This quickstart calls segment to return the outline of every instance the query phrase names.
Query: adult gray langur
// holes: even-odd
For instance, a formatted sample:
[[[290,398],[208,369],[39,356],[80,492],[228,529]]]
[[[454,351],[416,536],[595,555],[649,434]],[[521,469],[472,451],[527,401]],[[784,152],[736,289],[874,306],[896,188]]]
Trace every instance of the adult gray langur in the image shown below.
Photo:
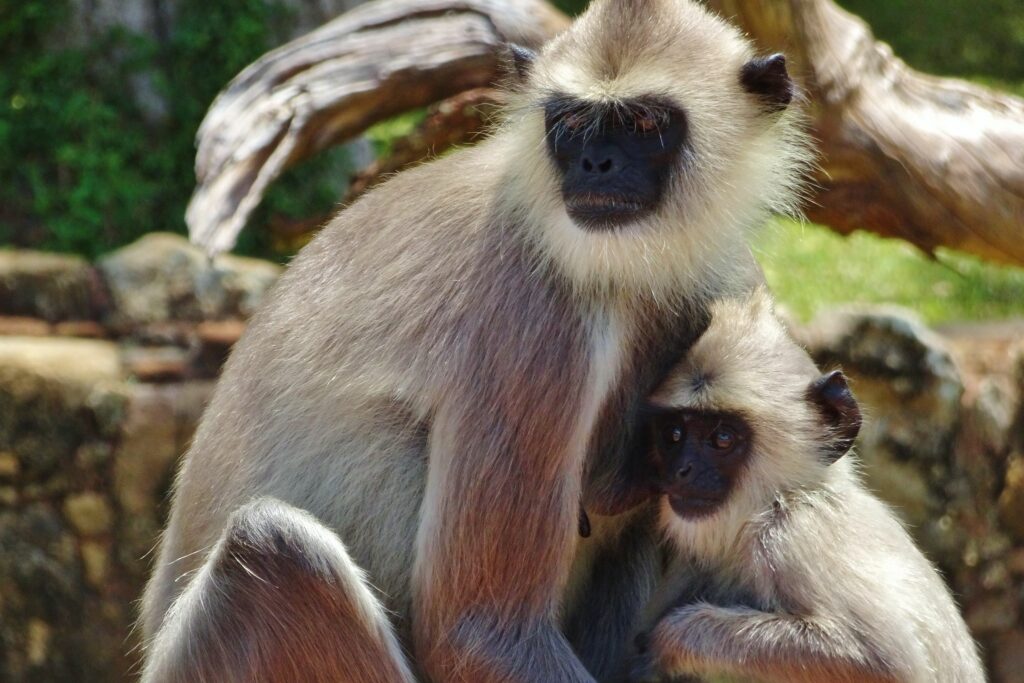
[[[975,645],[949,591],[933,565],[919,551],[894,514],[862,485],[849,451],[862,422],[859,409],[841,372],[820,373],[806,352],[788,338],[763,290],[748,298],[715,302],[709,329],[655,395],[649,418],[649,457],[659,501],[661,526],[674,551],[667,575],[648,608],[646,646],[630,681],[674,680],[687,674],[701,679],[779,683],[982,683],[985,678]],[[590,620],[592,629],[605,628],[599,618]]]
[[[408,681],[412,675],[397,653],[411,649],[418,673],[434,681],[591,681],[559,629],[558,619],[576,549],[579,509],[609,515],[635,506],[628,456],[640,403],[706,327],[709,301],[752,288],[761,278],[745,240],[769,213],[793,210],[810,153],[789,104],[794,91],[781,56],[758,57],[735,29],[688,0],[596,0],[574,25],[537,54],[512,49],[514,79],[502,122],[486,141],[396,176],[343,211],[293,260],[233,352],[175,482],[172,511],[143,604],[146,681],[257,680]],[[317,624],[333,624],[331,637],[316,638]]]

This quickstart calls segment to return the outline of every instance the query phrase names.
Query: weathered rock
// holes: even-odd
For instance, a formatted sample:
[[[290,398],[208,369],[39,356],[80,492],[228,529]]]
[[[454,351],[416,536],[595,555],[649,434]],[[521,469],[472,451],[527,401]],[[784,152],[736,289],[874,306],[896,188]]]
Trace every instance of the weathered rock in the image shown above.
[[[86,535],[104,534],[110,531],[113,523],[113,512],[109,504],[104,497],[94,492],[86,492],[72,495],[66,498],[63,506],[64,514],[72,526],[80,533]]]
[[[100,312],[103,297],[94,271],[86,261],[79,257],[23,250],[19,251],[0,250],[0,315],[40,318],[50,322],[65,320],[94,319]]]
[[[102,259],[99,266],[111,293],[114,306],[107,318],[108,324],[120,333],[127,333],[138,327],[177,321],[198,321],[250,316],[268,288],[278,277],[281,268],[266,261],[230,256],[219,258],[213,262],[183,237],[167,233],[152,233]]]
[[[893,503],[910,526],[918,541],[931,549],[933,558],[947,564],[957,562],[964,540],[958,512],[943,505],[942,488],[950,478],[954,438],[959,428],[963,383],[944,340],[923,325],[912,311],[886,307],[850,307],[819,317],[806,328],[794,330],[823,367],[841,366],[850,379],[866,418],[858,442],[858,453],[864,462],[867,484],[884,499]]]
[[[106,331],[98,322],[92,321],[68,321],[66,322],[60,322],[54,325],[54,333],[59,336],[78,337],[101,339],[107,336]]]
[[[119,554],[127,572],[140,584],[148,570],[148,564],[138,559],[147,555],[165,520],[167,495],[178,459],[185,450],[214,386],[212,382],[191,382],[186,384],[142,385],[136,387],[126,415],[120,443],[114,455],[113,492],[124,515],[119,532]]]
[[[1015,416],[1016,396],[1005,388],[1003,383],[990,378],[982,380],[974,402],[976,419],[981,437],[986,445],[996,452],[1005,452],[1008,448]]]
[[[104,466],[109,460],[114,449],[110,443],[102,441],[88,441],[80,446],[76,451],[74,457],[75,465],[83,472],[87,472],[92,470],[96,470]]]
[[[999,518],[1006,529],[1020,542],[1024,542],[1024,457],[1014,457],[1008,463],[1002,491],[999,496],[998,503]]]
[[[31,480],[40,480],[50,475],[63,457],[73,452],[95,426],[95,417],[89,409],[89,398],[102,383],[120,380],[122,371],[117,347],[109,342],[86,340],[42,338],[0,337],[0,450],[12,453],[18,458],[22,475]]]
[[[190,368],[190,357],[187,350],[177,347],[137,347],[126,349],[123,358],[128,374],[142,382],[157,382],[180,381],[188,377]]]
[[[1014,351],[1014,367],[1013,372],[1017,393],[1017,403],[1014,420],[1010,430],[1009,447],[1019,453],[1024,454],[1024,342]]]
[[[17,457],[14,453],[6,451],[0,451],[0,479],[12,479],[16,478],[20,471],[20,463]]]
[[[196,329],[196,345],[192,359],[192,369],[199,377],[217,377],[233,346],[241,337],[247,325],[243,320],[233,320],[202,322]]]
[[[118,347],[110,342],[94,340],[72,339],[0,337],[0,367],[9,368],[32,373],[42,378],[57,381],[70,387],[76,393],[86,392],[95,385],[104,381],[122,379],[122,369]]]
[[[119,434],[130,399],[131,391],[127,386],[119,382],[109,381],[97,382],[86,398],[85,403],[91,413],[95,423],[98,435],[103,438],[111,439]]]
[[[0,597],[0,640],[4,652],[2,673],[5,680],[17,681],[50,680],[96,680],[97,671],[88,665],[98,657],[87,653],[87,648],[96,649],[109,647],[113,644],[107,639],[98,638],[90,643],[86,642],[97,623],[82,592],[82,576],[76,545],[53,508],[45,503],[33,503],[15,512],[0,511]],[[97,653],[102,660],[120,656],[116,651]]]
[[[885,445],[896,459],[926,459],[931,456],[944,459],[957,426],[963,384],[947,345],[938,335],[927,328],[913,312],[895,307],[852,307],[818,318],[801,335],[814,356],[823,365],[840,365],[859,380],[855,390],[860,398],[863,393],[871,406],[873,398],[877,401],[871,414],[877,431],[886,433]]]
[[[1019,683],[1024,675],[1024,630],[1015,629],[1000,635],[994,639],[992,657],[992,683]]]
[[[5,316],[0,316],[0,336],[48,336],[52,331],[52,326],[44,320],[36,318]]]
[[[110,572],[110,561],[109,542],[103,542],[90,540],[81,542],[81,555],[86,581],[95,589],[101,590],[105,588],[106,581]]]
[[[1012,629],[1018,624],[1019,616],[1019,608],[1017,602],[1002,595],[995,595],[971,604],[966,611],[965,618],[972,633],[978,635],[989,635],[1007,632]]]
[[[118,431],[116,404],[123,373],[117,347],[113,343],[81,339],[2,337],[0,341],[0,449],[4,483],[0,494],[0,679],[14,681],[59,680],[120,680],[128,667],[123,650],[132,597],[111,578],[119,573],[111,561],[101,553],[116,527],[116,512],[102,492],[107,489],[109,455],[103,458],[104,439]]]

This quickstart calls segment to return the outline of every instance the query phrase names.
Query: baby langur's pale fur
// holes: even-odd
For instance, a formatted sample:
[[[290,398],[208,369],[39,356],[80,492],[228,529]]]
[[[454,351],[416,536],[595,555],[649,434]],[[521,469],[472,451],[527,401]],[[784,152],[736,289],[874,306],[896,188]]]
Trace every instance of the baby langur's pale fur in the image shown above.
[[[396,652],[382,615],[390,612],[399,644],[415,654],[417,671],[433,681],[592,681],[558,627],[577,543],[581,501],[591,512],[629,509],[613,490],[642,401],[704,329],[710,299],[751,289],[762,279],[744,240],[771,212],[792,210],[810,154],[784,87],[773,102],[740,78],[755,61],[752,46],[733,27],[688,0],[596,0],[579,20],[522,69],[503,123],[485,141],[395,176],[340,213],[291,263],[231,355],[176,481],[170,518],[143,602],[142,623],[147,650],[143,680],[276,680],[374,681],[407,680],[405,665],[356,668],[342,677],[327,651],[301,675],[282,653],[277,631],[266,627],[257,597],[276,586],[270,611],[301,612],[307,599],[292,578],[307,565],[320,568],[311,579],[357,620],[335,624],[338,639],[383,633],[370,659]],[[604,230],[586,229],[569,217],[561,171],[546,148],[546,111],[558,97],[581,109],[613,101],[622,111],[637,112],[634,96],[648,96],[686,114],[688,143],[664,176],[664,192],[635,219]],[[230,668],[244,650],[275,653],[262,673]],[[275,543],[298,527],[310,531],[281,558]],[[230,552],[233,539],[259,538],[245,553]],[[220,599],[223,576],[232,576],[231,600]],[[245,505],[255,498],[275,511],[269,516]],[[223,657],[205,657],[210,648],[228,648]]]
[[[649,641],[648,665],[661,674],[692,674],[784,683],[818,682],[973,683],[985,680],[976,648],[949,591],[932,564],[919,551],[891,510],[863,487],[850,454],[832,463],[822,455],[828,439],[818,407],[807,398],[808,386],[820,375],[806,352],[791,341],[772,311],[769,297],[763,291],[748,300],[721,301],[714,306],[711,326],[653,399],[658,405],[741,415],[752,429],[748,460],[730,499],[712,516],[692,519],[680,517],[663,501],[659,519],[678,556],[648,613],[655,622]]]

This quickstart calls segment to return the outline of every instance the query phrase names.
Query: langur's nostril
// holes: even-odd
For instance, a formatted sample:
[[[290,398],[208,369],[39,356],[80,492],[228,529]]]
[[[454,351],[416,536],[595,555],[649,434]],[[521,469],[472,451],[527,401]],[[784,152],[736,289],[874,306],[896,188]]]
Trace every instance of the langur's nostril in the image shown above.
[[[692,470],[692,465],[688,464],[679,469],[676,474],[677,479],[684,480],[688,478]]]
[[[615,160],[611,157],[596,161],[587,155],[581,158],[580,165],[585,173],[605,174],[615,170]]]

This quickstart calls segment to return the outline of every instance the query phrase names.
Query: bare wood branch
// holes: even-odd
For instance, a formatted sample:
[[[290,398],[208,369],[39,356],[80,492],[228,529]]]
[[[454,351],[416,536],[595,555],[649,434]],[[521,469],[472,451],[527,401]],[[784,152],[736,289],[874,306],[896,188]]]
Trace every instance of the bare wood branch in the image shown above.
[[[542,0],[378,0],[359,7],[316,30],[265,55],[241,73],[215,100],[197,135],[197,187],[185,215],[192,239],[213,254],[229,249],[270,183],[292,164],[324,148],[353,137],[376,122],[407,110],[435,102],[469,89],[491,85],[500,75],[500,52],[507,41],[535,48],[567,25],[568,19]]]
[[[431,106],[424,121],[409,135],[397,141],[389,154],[373,163],[354,177],[346,194],[343,204],[351,203],[359,196],[394,173],[443,152],[453,146],[483,134],[492,117],[488,114],[494,111],[501,100],[501,91],[490,88],[479,88],[462,93]]]
[[[821,142],[823,161],[819,182],[823,188],[808,211],[809,217],[845,233],[861,227],[905,239],[930,252],[939,246],[953,247],[997,261],[1024,265],[1024,100],[962,81],[929,76],[914,71],[892,53],[888,45],[876,41],[866,24],[828,0],[713,0],[709,3],[737,22],[767,51],[784,50],[794,63],[794,70],[808,91],[814,118],[814,133]]]
[[[808,210],[809,217],[845,233],[861,227],[908,240],[929,252],[938,246],[950,246],[994,260],[1024,265],[1024,100],[960,81],[931,77],[913,71],[874,38],[866,25],[828,0],[708,0],[740,25],[766,50],[784,50],[809,95],[814,131],[822,150],[821,192]],[[497,51],[506,39],[535,47],[565,26],[568,20],[541,0],[377,0],[265,56],[243,72],[215,102],[198,135],[197,186],[187,217],[193,238],[212,253],[228,249],[270,183],[291,164],[396,113],[492,84],[498,75]],[[419,159],[443,137],[447,145],[463,140],[475,129],[469,120],[451,120],[451,136],[421,130],[421,140],[367,173],[369,180]]]

